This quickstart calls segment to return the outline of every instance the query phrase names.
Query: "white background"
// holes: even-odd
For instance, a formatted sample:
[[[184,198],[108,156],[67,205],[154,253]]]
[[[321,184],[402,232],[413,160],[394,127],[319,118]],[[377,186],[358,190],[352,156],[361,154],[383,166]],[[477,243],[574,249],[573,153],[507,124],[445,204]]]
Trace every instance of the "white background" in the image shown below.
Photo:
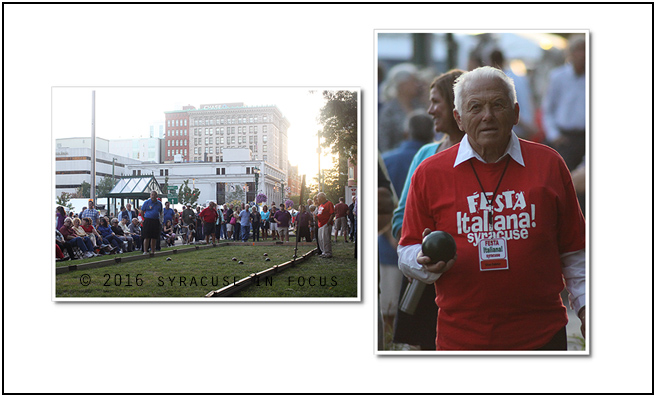
[[[653,363],[652,188],[653,7],[647,5],[67,5],[3,5],[4,39],[3,226],[4,392],[220,392],[273,392],[486,393],[505,392],[606,393],[651,392]],[[474,357],[470,356],[408,357],[375,355],[374,200],[374,29],[591,29],[592,256],[591,353],[590,357]],[[362,86],[363,112],[362,135],[362,303],[52,303],[50,242],[52,158],[50,132],[51,87],[64,85],[179,86]]]

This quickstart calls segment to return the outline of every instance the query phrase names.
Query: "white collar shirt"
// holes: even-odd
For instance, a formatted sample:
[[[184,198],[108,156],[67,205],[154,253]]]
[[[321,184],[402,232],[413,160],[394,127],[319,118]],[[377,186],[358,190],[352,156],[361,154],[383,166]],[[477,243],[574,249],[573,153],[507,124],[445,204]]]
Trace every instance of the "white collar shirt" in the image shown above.
[[[471,158],[475,158],[484,163],[487,163],[471,146],[468,140],[468,136],[465,134],[461,140],[456,158],[453,166],[455,167]],[[519,139],[515,133],[511,131],[511,138],[504,153],[497,162],[507,155],[508,155],[520,165],[525,166],[521,150]]]

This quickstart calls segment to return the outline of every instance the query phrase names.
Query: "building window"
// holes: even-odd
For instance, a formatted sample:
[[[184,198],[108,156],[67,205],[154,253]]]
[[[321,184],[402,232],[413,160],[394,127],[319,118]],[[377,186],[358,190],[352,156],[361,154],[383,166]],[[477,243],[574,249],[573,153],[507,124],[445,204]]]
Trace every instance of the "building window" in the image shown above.
[[[168,150],[167,151],[167,156],[168,156],[172,155],[169,153],[172,151]]]
[[[267,162],[266,161],[268,160],[267,155],[263,155],[262,157],[263,161]]]
[[[268,140],[268,136],[267,135],[264,135],[262,136],[262,140],[265,144]]]
[[[267,152],[267,146],[265,143],[262,147],[262,151],[265,152]]]

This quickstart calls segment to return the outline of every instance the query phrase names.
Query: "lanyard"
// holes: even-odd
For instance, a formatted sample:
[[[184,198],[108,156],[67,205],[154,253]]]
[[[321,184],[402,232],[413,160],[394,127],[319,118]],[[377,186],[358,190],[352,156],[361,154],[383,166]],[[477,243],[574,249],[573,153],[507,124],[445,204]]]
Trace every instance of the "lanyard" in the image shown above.
[[[485,198],[489,209],[489,213],[488,222],[491,230],[494,230],[493,226],[494,210],[492,204],[490,204],[494,202],[496,196],[502,180],[505,174],[509,164],[510,160],[510,156],[508,156],[505,166],[497,185],[495,189],[491,201],[487,196],[484,189],[480,179],[474,167],[472,159],[470,157],[469,162],[471,167],[482,191],[482,194]]]

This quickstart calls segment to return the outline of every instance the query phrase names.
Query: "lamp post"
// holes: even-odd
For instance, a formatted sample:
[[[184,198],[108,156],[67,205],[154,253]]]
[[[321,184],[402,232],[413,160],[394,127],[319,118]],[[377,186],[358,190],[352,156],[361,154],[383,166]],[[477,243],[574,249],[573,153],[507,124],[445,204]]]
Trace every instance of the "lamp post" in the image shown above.
[[[116,162],[117,158],[112,158],[112,183],[114,184],[116,183],[115,178],[115,160]],[[112,202],[112,206],[115,214],[117,213],[116,208],[116,198],[113,198]]]
[[[260,172],[259,168],[255,167],[254,168],[255,188],[256,195],[259,191],[258,188],[259,176]]]

